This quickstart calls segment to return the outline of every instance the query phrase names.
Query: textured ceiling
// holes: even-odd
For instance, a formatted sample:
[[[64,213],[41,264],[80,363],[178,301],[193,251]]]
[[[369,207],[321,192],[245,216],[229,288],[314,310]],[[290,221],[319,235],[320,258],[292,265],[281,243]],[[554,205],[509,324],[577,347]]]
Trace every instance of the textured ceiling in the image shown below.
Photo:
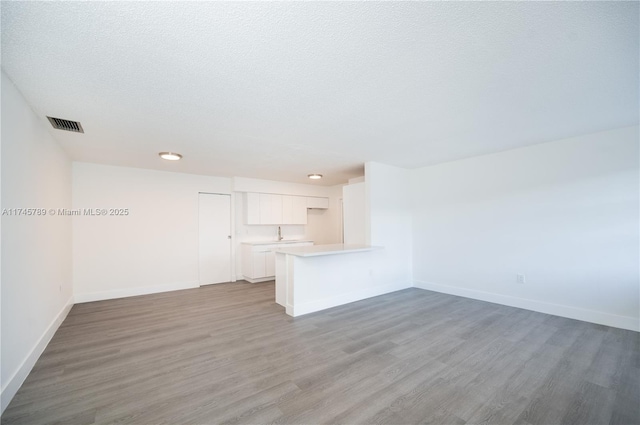
[[[50,131],[75,160],[221,176],[242,176],[307,183],[307,173],[320,172],[327,177],[321,184],[335,184],[362,173],[362,164],[368,160],[411,168],[638,123],[639,83],[638,2],[284,2],[2,2],[2,67],[48,126],[45,115],[81,121],[86,134]],[[157,151],[180,151],[185,158],[176,164],[159,160]]]

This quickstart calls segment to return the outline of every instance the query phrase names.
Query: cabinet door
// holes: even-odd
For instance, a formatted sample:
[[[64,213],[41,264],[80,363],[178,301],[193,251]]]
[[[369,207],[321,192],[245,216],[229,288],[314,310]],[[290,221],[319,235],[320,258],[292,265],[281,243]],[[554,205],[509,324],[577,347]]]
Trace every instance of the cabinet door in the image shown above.
[[[243,244],[242,247],[241,254],[242,272],[243,276],[249,278],[253,278],[253,258],[252,247],[247,244]]]
[[[270,222],[271,218],[271,195],[267,194],[259,193],[259,202],[260,206],[259,211],[259,224],[274,224]]]
[[[252,276],[249,278],[255,279],[262,278],[266,276],[266,252],[254,252],[252,255]]]
[[[282,197],[282,224],[295,224],[294,221],[293,202],[294,196],[284,195]]]
[[[270,194],[263,194],[259,194],[260,201],[260,224],[266,224],[273,225],[282,224],[282,195]]]
[[[293,213],[292,224],[307,224],[307,197],[295,196],[293,198]]]
[[[283,214],[282,195],[278,195],[272,194],[270,197],[271,212],[270,213],[270,224],[282,224]]]
[[[260,197],[258,193],[246,193],[244,197],[245,205],[244,204],[245,215],[245,224],[260,224]]]
[[[275,276],[275,253],[272,251],[268,252],[266,252],[265,261],[265,275],[266,277],[270,277]]]
[[[329,200],[328,198],[318,197],[307,197],[307,208],[328,209],[329,207]]]

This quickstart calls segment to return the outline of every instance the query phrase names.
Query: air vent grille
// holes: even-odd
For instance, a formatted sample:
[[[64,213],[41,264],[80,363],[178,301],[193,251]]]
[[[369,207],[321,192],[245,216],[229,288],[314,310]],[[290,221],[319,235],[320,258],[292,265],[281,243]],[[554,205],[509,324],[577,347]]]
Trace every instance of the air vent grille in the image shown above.
[[[73,121],[57,118],[46,116],[52,125],[55,129],[64,130],[73,132],[84,133],[83,129],[80,122]]]

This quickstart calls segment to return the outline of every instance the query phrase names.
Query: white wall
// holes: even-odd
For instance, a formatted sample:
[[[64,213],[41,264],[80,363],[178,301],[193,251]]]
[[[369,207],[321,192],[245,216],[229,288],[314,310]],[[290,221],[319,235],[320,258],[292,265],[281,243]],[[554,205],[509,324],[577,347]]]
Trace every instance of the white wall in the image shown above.
[[[395,282],[408,287],[412,286],[412,226],[410,180],[409,170],[377,163],[370,162],[365,164],[365,193],[367,208],[365,219],[369,237],[368,241],[371,245],[384,247],[384,250],[374,251],[377,257],[376,265],[371,272],[378,284],[385,284]]]
[[[412,172],[412,189],[415,203],[413,211],[413,257],[415,286],[620,327],[638,330],[639,310],[639,218],[638,127],[631,127],[573,138],[419,169]],[[516,284],[517,273],[526,274],[526,284]]]
[[[198,286],[198,192],[230,194],[230,178],[204,176],[75,162],[73,166],[73,208],[129,208],[129,216],[76,216],[73,221],[73,279],[76,302],[104,299]]]
[[[8,405],[72,305],[71,217],[47,216],[2,216],[1,282],[1,360],[2,411]],[[2,150],[1,181],[1,208],[37,208],[54,209],[71,207],[71,161],[48,132],[8,77],[2,72],[1,82],[2,112],[1,146]]]

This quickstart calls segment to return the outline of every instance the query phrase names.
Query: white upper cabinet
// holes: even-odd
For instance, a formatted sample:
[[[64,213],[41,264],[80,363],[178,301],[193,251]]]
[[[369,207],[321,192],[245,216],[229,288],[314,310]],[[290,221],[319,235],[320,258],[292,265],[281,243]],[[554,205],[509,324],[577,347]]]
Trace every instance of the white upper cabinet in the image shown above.
[[[327,198],[315,197],[307,197],[307,208],[322,209],[328,209],[329,207],[329,199]]]
[[[283,206],[282,195],[276,194],[272,194],[270,202],[271,204],[271,208],[270,223],[264,223],[267,224],[283,224]]]
[[[295,224],[302,225],[307,224],[307,197],[284,195],[282,197],[282,224]]]
[[[260,224],[260,194],[256,193],[244,193],[244,215],[246,224]]]
[[[274,224],[270,222],[271,218],[271,196],[273,196],[269,194],[265,194],[261,193],[259,196],[259,220],[258,224]]]
[[[294,197],[289,195],[282,195],[282,224],[293,224],[293,201]]]
[[[260,220],[259,224],[282,224],[282,195],[274,194],[259,194],[260,213],[259,214]]]
[[[290,224],[303,225],[307,224],[307,208],[327,209],[329,206],[329,202],[328,198],[259,193],[244,193],[244,210],[245,224],[279,225],[286,224]]]
[[[293,211],[292,220],[291,224],[300,224],[307,225],[307,197],[293,196]]]

